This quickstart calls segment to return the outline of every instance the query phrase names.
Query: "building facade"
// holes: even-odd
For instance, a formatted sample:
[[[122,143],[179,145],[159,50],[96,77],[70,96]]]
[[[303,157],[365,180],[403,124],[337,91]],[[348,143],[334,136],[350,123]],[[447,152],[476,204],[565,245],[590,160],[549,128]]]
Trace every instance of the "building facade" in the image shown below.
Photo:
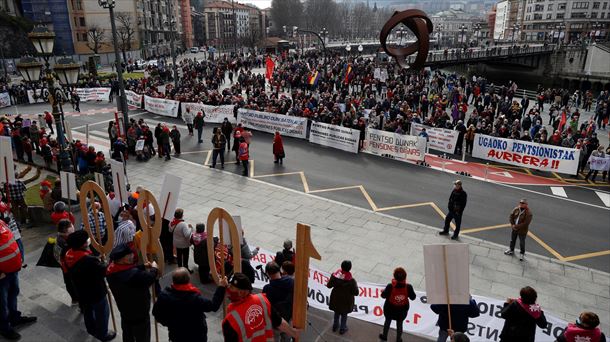
[[[436,34],[433,31],[433,37],[437,40],[439,47],[454,47],[466,45],[472,45],[481,35],[483,26],[488,33],[487,25],[484,21],[482,15],[478,16],[472,12],[467,12],[457,9],[450,9],[445,11],[439,12],[431,16],[430,18],[435,28]],[[478,23],[479,30],[474,29]]]
[[[72,33],[70,1],[62,0],[50,0],[46,1],[32,0],[22,0],[21,5],[22,13],[24,17],[38,24],[44,24],[57,35],[54,48],[54,54],[66,54],[70,55],[75,53],[74,41]]]
[[[205,37],[206,43],[217,48],[225,50],[231,50],[242,46],[247,47],[255,47],[264,36],[266,21],[264,14],[260,9],[252,5],[246,5],[231,1],[215,1],[213,2],[205,3],[204,13],[205,21]]]

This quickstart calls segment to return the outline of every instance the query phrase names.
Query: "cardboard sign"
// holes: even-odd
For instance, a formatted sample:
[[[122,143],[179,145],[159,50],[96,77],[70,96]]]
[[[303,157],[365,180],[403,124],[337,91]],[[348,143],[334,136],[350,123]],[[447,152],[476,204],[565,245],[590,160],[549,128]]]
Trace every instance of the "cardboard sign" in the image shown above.
[[[73,142],[72,130],[71,126],[69,122],[64,120],[64,122],[63,120],[65,130],[64,134],[67,140],[68,145],[69,144]]]
[[[428,304],[468,304],[470,299],[469,278],[469,253],[468,244],[434,244],[434,245],[423,245],[424,258],[426,291]]]
[[[142,151],[144,149],[145,141],[144,139],[141,139],[137,141],[135,147],[135,151]]]
[[[0,182],[15,184],[15,170],[13,158],[13,153],[12,149],[11,138],[7,136],[0,136],[0,163],[1,161],[0,170]]]
[[[75,174],[69,172],[61,171],[60,174],[61,186],[61,190],[62,198],[73,200],[78,200],[77,195],[78,190],[76,185]]]
[[[95,182],[103,189],[105,188],[104,176],[100,173],[95,172],[94,174],[95,178]]]
[[[127,203],[128,197],[129,195],[126,188],[126,179],[124,167],[123,163],[119,161],[114,160],[110,160],[114,191],[116,195],[122,203]]]
[[[161,191],[160,202],[160,207],[161,213],[163,218],[170,221],[174,218],[174,213],[177,207],[178,199],[181,187],[182,182],[182,178],[176,176],[171,174],[166,174],[164,180]]]

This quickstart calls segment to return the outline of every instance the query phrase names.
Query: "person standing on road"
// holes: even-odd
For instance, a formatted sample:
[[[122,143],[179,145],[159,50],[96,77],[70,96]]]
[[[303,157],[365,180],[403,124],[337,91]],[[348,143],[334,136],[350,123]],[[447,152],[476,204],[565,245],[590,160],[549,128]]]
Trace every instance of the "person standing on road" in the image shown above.
[[[194,117],[189,107],[188,108],[187,106],[186,111],[183,115],[182,114],[183,120],[187,126],[189,136],[193,136],[193,123]]]
[[[432,311],[438,315],[438,319],[437,324],[439,328],[439,334],[437,342],[446,342],[448,337],[450,336],[449,330],[449,326],[451,326],[453,332],[462,332],[464,333],[468,330],[469,318],[474,318],[480,316],[480,311],[475,300],[471,296],[469,304],[452,304],[449,309],[451,314],[450,316],[447,305],[443,304],[435,304],[430,307]],[[451,318],[451,324],[449,324],[449,317]]]
[[[224,149],[227,142],[225,136],[222,132],[220,128],[216,127],[213,130],[213,136],[211,141],[213,146],[213,150],[212,163],[211,168],[215,168],[217,159],[220,155],[221,168],[224,169]]]
[[[525,240],[529,230],[529,226],[534,216],[528,206],[528,203],[526,199],[521,199],[518,206],[514,208],[509,217],[510,223],[512,229],[509,249],[503,253],[507,255],[513,255],[517,237],[520,239],[520,260],[523,261],[525,253]]]
[[[284,164],[283,163],[283,159],[285,156],[283,141],[281,136],[279,132],[277,131],[276,130],[273,141],[273,145],[274,163]]]
[[[226,140],[227,152],[230,152],[231,148],[231,136],[233,131],[233,127],[231,123],[228,119],[229,118],[224,118],[224,119],[221,125],[220,129],[223,135],[225,136]]]
[[[416,295],[412,285],[406,282],[407,274],[404,268],[399,267],[394,270],[392,282],[387,285],[383,292],[381,293],[381,297],[385,299],[383,310],[385,320],[382,333],[378,337],[383,341],[387,341],[388,334],[392,321],[396,320],[396,341],[398,342],[402,341],[403,323],[407,317],[410,306],[409,300],[416,300]]]
[[[587,163],[589,164],[589,170],[586,176],[585,175],[585,180],[589,180],[590,176],[592,181],[594,184],[599,171],[597,170],[592,170],[591,167],[591,157],[601,158],[605,158],[606,156],[604,152],[604,146],[600,145],[601,146],[598,146],[597,150],[593,151],[588,159]],[[605,177],[603,177],[603,181],[605,181]]]
[[[173,145],[175,153],[174,156],[179,156],[181,153],[181,147],[180,143],[181,135],[176,125],[173,125],[173,127],[169,134]]]
[[[547,322],[545,315],[540,306],[536,303],[537,297],[537,293],[533,288],[526,286],[520,290],[520,298],[516,299],[512,298],[507,299],[501,312],[501,318],[505,319],[504,325],[500,335],[500,342],[511,342],[515,341],[524,342],[535,342],[536,326],[542,328],[546,328]]]
[[[439,235],[449,235],[449,229],[451,221],[455,219],[455,230],[451,239],[453,240],[457,240],[459,235],[461,225],[462,215],[464,211],[465,207],[467,203],[467,193],[463,189],[461,180],[455,180],[454,183],[454,188],[450,196],[448,204],[448,213],[446,216],[443,231],[439,232]]]
[[[242,175],[247,177],[250,174],[248,174],[249,152],[249,146],[246,142],[244,137],[240,137],[239,142],[238,157],[243,167],[243,170]]]
[[[347,315],[353,311],[356,296],[358,295],[359,291],[356,280],[353,277],[351,273],[352,263],[348,260],[344,260],[341,264],[341,268],[332,274],[326,286],[332,289],[329,304],[329,309],[334,312],[332,331],[335,332],[339,329],[339,333],[342,335],[346,333],[348,329],[347,324]]]
[[[198,142],[199,144],[203,143],[202,137],[204,125],[205,125],[204,119],[204,115],[201,111],[199,112],[198,112],[193,121],[194,128],[197,129],[198,133]]]

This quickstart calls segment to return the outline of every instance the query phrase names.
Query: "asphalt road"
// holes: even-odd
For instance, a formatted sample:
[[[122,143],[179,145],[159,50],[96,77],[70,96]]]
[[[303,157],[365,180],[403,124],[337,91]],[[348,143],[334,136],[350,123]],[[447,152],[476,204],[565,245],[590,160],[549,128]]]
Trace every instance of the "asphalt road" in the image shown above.
[[[525,245],[528,252],[561,259],[565,258],[578,264],[607,272],[610,272],[610,254],[590,255],[588,254],[610,250],[610,210],[595,192],[607,193],[606,189],[568,186],[564,187],[567,197],[556,196],[548,186],[510,186],[485,182],[366,154],[354,154],[315,145],[296,139],[284,137],[286,156],[283,165],[274,164],[271,149],[272,135],[254,131],[251,147],[251,158],[254,162],[254,176],[260,180],[300,191],[308,187],[308,193],[432,226],[442,228],[443,220],[435,206],[445,213],[453,180],[461,178],[469,199],[462,221],[462,233],[503,245],[508,245],[510,237],[510,227],[493,227],[507,224],[510,211],[522,197],[528,198],[534,217],[530,229],[539,240],[529,237]],[[182,158],[197,163],[204,163],[211,148],[210,138],[213,125],[209,123],[204,132],[204,144],[196,144],[196,137],[189,137],[181,120],[162,117],[147,113],[132,112],[153,126],[159,121],[178,125],[182,133]],[[76,131],[85,133],[84,125],[89,124],[90,137],[105,141],[107,122],[113,118],[111,111],[99,109],[112,108],[112,104],[85,104],[81,106],[83,112],[91,110],[93,114],[67,115],[68,120]],[[20,112],[32,113],[46,109],[49,105],[36,105],[20,108]],[[234,164],[227,163],[224,170],[241,174],[241,168]],[[235,158],[233,153],[226,155],[227,161],[233,162]],[[102,111],[107,113],[93,113],[93,110]]]

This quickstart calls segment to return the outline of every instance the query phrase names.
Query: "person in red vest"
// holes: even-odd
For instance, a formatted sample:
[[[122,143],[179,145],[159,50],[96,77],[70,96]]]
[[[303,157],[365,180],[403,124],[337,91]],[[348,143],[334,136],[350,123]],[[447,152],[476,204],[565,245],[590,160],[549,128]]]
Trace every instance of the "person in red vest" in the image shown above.
[[[383,310],[385,319],[383,331],[378,337],[383,341],[387,341],[388,333],[392,320],[396,320],[396,341],[402,341],[403,323],[405,320],[410,307],[409,300],[416,300],[416,295],[412,285],[406,282],[407,274],[404,268],[398,266],[393,273],[393,278],[390,284],[389,283],[381,294],[381,297],[385,299]]]
[[[592,312],[582,312],[575,323],[569,323],[563,333],[557,338],[557,342],[576,342],[580,341],[595,342],[606,342],[606,336],[601,331],[599,327],[600,321],[598,315]]]
[[[228,297],[231,302],[228,306],[227,310],[227,314],[222,322],[222,329],[225,342],[241,342],[246,341],[259,342],[274,341],[274,336],[273,329],[277,329],[282,332],[296,339],[300,331],[290,326],[271,305],[265,294],[252,294],[252,286],[247,276],[242,273],[235,273],[229,282],[229,286],[227,290]]]
[[[512,298],[508,298],[501,312],[501,318],[506,319],[500,335],[500,342],[509,342],[513,341],[534,342],[536,333],[536,325],[540,328],[546,328],[547,321],[543,311],[540,306],[536,303],[537,297],[537,292],[532,287],[526,286],[520,290],[520,298],[516,299]]]
[[[7,224],[0,220],[0,299],[0,331],[0,335],[9,340],[17,340],[21,338],[20,334],[14,330],[18,326],[36,321],[37,317],[22,316],[20,311],[17,308],[17,297],[19,293],[19,287],[18,274],[22,265],[22,259],[19,247],[12,233]]]
[[[247,177],[248,175],[249,152],[249,146],[245,140],[244,136],[240,137],[240,138],[238,154],[239,160],[241,163],[243,167],[243,171],[242,175]]]

